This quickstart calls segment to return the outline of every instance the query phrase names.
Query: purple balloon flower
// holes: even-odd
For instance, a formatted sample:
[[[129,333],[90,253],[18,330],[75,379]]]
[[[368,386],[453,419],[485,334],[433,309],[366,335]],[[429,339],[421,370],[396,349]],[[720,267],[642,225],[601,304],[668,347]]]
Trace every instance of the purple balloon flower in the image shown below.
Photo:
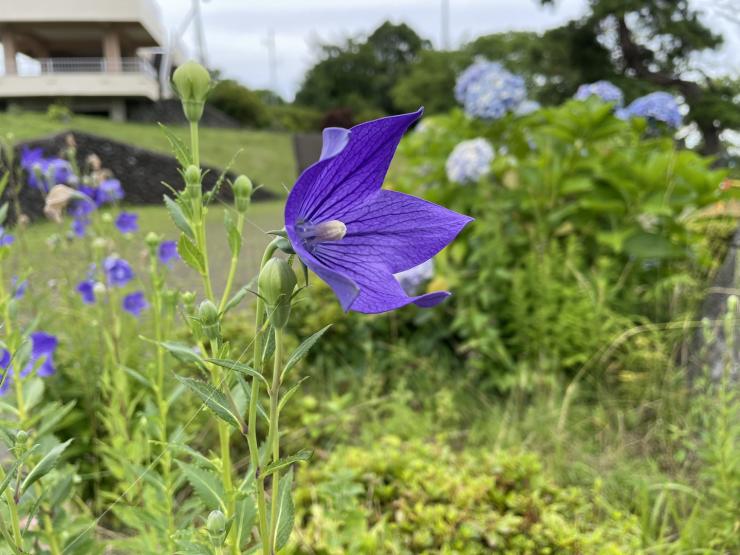
[[[98,188],[96,196],[96,202],[99,206],[103,204],[117,201],[123,199],[124,193],[120,181],[112,178],[102,182]]]
[[[423,109],[414,113],[382,118],[356,126],[349,130],[337,128],[326,128],[320,161],[310,167],[299,177],[288,198],[285,210],[286,231],[295,251],[309,268],[332,287],[344,309],[367,313],[377,313],[396,309],[412,302],[423,307],[432,307],[450,295],[443,291],[418,296],[407,296],[393,274],[407,270],[431,258],[451,242],[471,219],[429,202],[401,193],[380,188],[399,142],[407,128],[421,116]]]
[[[162,241],[159,246],[158,251],[158,258],[162,264],[169,265],[176,260],[179,259],[179,255],[177,251],[177,245],[175,241],[167,240],[169,241]]]
[[[108,256],[103,263],[103,267],[108,283],[113,286],[122,287],[131,281],[134,277],[134,273],[129,264],[126,260],[113,256]]]
[[[32,344],[30,358],[28,362],[20,373],[21,377],[26,377],[36,368],[36,374],[40,377],[47,377],[54,374],[56,370],[53,359],[58,343],[56,336],[42,332],[32,332],[30,336]],[[10,352],[4,348],[0,354],[0,369],[4,370],[0,374],[0,396],[6,392],[13,382],[14,371],[11,362],[12,358]]]
[[[12,369],[10,368],[11,358],[10,352],[6,349],[2,349],[0,356],[0,369],[4,370],[0,374],[0,396],[6,393],[12,382]]]
[[[6,233],[4,227],[0,225],[0,247],[12,245],[14,241],[14,236]]]
[[[139,230],[138,222],[138,214],[125,212],[121,212],[116,219],[115,224],[118,230],[122,233],[133,233]]]
[[[123,309],[138,318],[144,310],[149,306],[144,294],[142,291],[137,291],[127,295],[123,298],[122,305]]]
[[[80,295],[84,304],[94,304],[96,299],[95,297],[94,288],[95,282],[91,279],[86,279],[81,282],[77,285],[76,290]]]
[[[29,186],[47,191],[56,184],[65,184],[69,185],[77,182],[77,178],[70,163],[66,160],[54,157],[45,159],[42,148],[32,148],[24,147],[21,152],[20,161],[21,167],[27,171],[27,181]]]

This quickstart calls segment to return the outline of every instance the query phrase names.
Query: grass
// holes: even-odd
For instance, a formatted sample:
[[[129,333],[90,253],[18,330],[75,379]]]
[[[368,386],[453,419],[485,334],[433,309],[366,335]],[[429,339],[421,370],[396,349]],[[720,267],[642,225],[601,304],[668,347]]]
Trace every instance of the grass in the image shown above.
[[[12,262],[14,274],[27,277],[34,288],[47,288],[46,301],[53,303],[58,287],[73,287],[85,277],[86,269],[80,265],[79,260],[88,260],[85,251],[89,246],[89,241],[63,239],[53,248],[49,237],[65,235],[70,225],[68,220],[62,226],[48,222],[35,224],[22,233],[18,233],[17,248],[13,250],[15,258]],[[235,288],[240,287],[249,282],[256,274],[263,249],[272,238],[264,232],[282,227],[282,203],[278,201],[253,204],[249,211],[244,231],[243,254],[239,263]],[[117,242],[119,247],[118,254],[131,262],[138,276],[144,275],[146,266],[144,237],[150,230],[174,241],[179,235],[164,207],[149,206],[138,208],[140,232]],[[224,207],[215,205],[209,211],[207,228],[209,248],[217,294],[221,292],[228,271],[230,256],[223,227]],[[176,262],[167,281],[171,287],[186,290],[200,290],[200,279],[197,273],[181,262]]]
[[[243,173],[275,193],[283,195],[286,187],[290,187],[295,179],[295,165],[289,133],[235,129],[224,129],[202,128],[200,140],[202,163],[222,169],[227,166],[237,152],[242,150],[231,168],[237,173]],[[68,130],[92,133],[166,154],[171,153],[168,141],[163,132],[153,123],[117,123],[101,117],[74,116],[64,121],[53,120],[44,114],[27,112],[0,113],[0,134],[13,133],[15,142],[38,138]],[[188,132],[185,127],[171,127],[177,136],[189,143]]]

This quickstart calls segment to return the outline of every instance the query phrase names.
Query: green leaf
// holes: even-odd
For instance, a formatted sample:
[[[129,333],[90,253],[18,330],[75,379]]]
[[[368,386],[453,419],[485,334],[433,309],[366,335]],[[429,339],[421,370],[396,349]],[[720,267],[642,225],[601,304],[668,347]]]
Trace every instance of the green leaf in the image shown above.
[[[277,551],[281,549],[287,544],[291,534],[294,523],[294,507],[291,492],[293,475],[291,470],[280,482],[279,487],[279,507],[277,520],[276,541],[276,545]]]
[[[199,396],[205,405],[217,416],[227,423],[240,430],[241,426],[239,416],[233,413],[232,408],[228,402],[226,397],[223,393],[207,383],[194,379],[176,375],[176,378]]]
[[[293,353],[286,363],[282,373],[281,378],[284,378],[287,373],[301,360],[321,337],[331,326],[330,324],[312,335],[302,342],[299,346]]]
[[[51,449],[28,474],[22,483],[20,493],[24,492],[33,484],[51,471],[56,465],[60,457],[64,451],[73,440],[74,439],[70,439],[65,442],[58,445]]]
[[[173,342],[159,342],[140,336],[143,339],[149,342],[159,345],[180,361],[186,364],[194,364],[202,368],[205,364],[203,360],[194,350],[194,349],[184,344]]]
[[[21,466],[30,455],[37,449],[38,445],[35,445],[19,458],[14,461],[10,468],[6,468],[5,471],[6,475],[2,482],[0,482],[0,495],[2,495],[12,479],[15,477],[17,469]]]
[[[230,360],[210,358],[206,361],[221,367],[247,375],[260,379],[269,388],[269,383],[265,377],[253,368],[245,364]]]
[[[239,546],[243,545],[251,540],[251,530],[255,523],[257,518],[257,508],[254,498],[247,496],[237,505],[237,514],[239,525]]]
[[[4,225],[7,217],[8,211],[8,203],[6,202],[1,205],[0,207],[0,226]],[[2,180],[0,180],[0,189],[1,191],[4,187],[4,183],[3,185]],[[3,177],[6,179],[8,174],[5,174],[7,175]]]
[[[227,233],[228,242],[230,251],[233,257],[237,256],[241,249],[242,243],[242,239],[241,234],[237,226],[232,213],[230,210],[225,210],[224,215],[224,223]]]
[[[173,200],[167,195],[163,195],[164,201],[169,214],[173,222],[179,230],[180,229],[189,239],[194,239],[194,234],[191,227],[186,218],[179,204]]]
[[[628,255],[643,259],[660,259],[673,258],[682,255],[683,250],[678,247],[665,237],[641,231],[634,234],[626,239],[623,244],[624,252]]]
[[[308,460],[312,455],[312,451],[304,449],[293,455],[288,457],[282,458],[266,466],[263,470],[261,474],[262,477],[267,476],[273,473],[291,465],[297,462]]]
[[[205,263],[204,256],[192,240],[188,238],[185,234],[182,234],[178,240],[177,249],[180,256],[186,264],[201,274],[205,274]]]
[[[180,165],[184,168],[188,167],[191,163],[191,155],[190,151],[183,141],[164,125],[159,123],[160,128],[166,136],[169,142],[173,152]]]
[[[226,511],[223,487],[216,474],[193,465],[187,464],[180,461],[176,461],[188,482],[207,507],[212,510],[219,509]]]
[[[279,405],[278,412],[280,412],[289,400],[298,390],[304,381],[308,380],[310,376],[306,376],[288,390],[281,399]]]
[[[248,405],[251,398],[251,389],[241,374],[237,374],[236,376],[239,383],[244,393]],[[269,418],[266,412],[262,406],[258,401],[256,405],[258,414],[263,417],[265,421],[269,422]]]
[[[239,305],[249,292],[248,286],[244,286],[238,290],[226,304],[223,311],[224,314],[228,312],[232,309]]]
[[[274,330],[271,325],[266,332],[266,339],[262,355],[262,365],[264,366],[268,360],[272,357],[275,349],[275,341]]]

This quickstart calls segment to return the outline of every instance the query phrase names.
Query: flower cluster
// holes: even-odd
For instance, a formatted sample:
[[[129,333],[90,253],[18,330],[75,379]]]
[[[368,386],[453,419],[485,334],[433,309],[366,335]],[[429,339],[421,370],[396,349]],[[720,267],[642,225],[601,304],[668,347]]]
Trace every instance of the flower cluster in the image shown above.
[[[30,334],[31,346],[30,358],[19,373],[22,378],[26,377],[35,371],[36,375],[40,377],[47,377],[53,375],[56,370],[53,358],[55,352],[58,344],[58,339],[53,335],[43,332],[38,331]],[[13,383],[14,370],[12,364],[12,354],[6,349],[1,349],[0,354],[0,395],[3,395]]]
[[[455,88],[455,97],[463,106],[468,116],[486,119],[497,119],[503,117],[507,112],[514,111],[526,98],[526,92],[525,83],[523,78],[508,71],[499,63],[480,59],[467,68],[458,78]]]
[[[541,107],[540,103],[534,100],[526,99],[514,110],[515,115],[520,116],[524,116],[534,112],[540,109]]]
[[[115,255],[111,255],[104,259],[102,266],[105,282],[96,280],[97,267],[93,264],[86,278],[77,285],[76,290],[85,304],[94,304],[97,299],[97,295],[105,293],[108,288],[121,288],[126,286],[135,278],[135,274],[131,266],[126,260]],[[134,291],[124,296],[122,300],[122,309],[137,317],[149,306],[143,291]]]
[[[27,172],[27,184],[46,193],[54,186],[58,184],[69,185],[77,184],[78,180],[70,163],[66,160],[56,157],[45,157],[42,148],[35,148],[23,147],[21,151],[20,162],[21,168]]]
[[[624,98],[622,91],[609,81],[601,80],[593,83],[585,84],[580,85],[573,97],[577,100],[585,100],[591,97],[596,97],[605,102],[610,102],[619,107],[623,106]]]
[[[635,117],[643,117],[651,120],[663,122],[672,127],[677,128],[682,124],[682,117],[676,97],[667,92],[657,91],[636,99],[628,106],[619,112],[618,116],[624,119]]]
[[[455,147],[447,159],[445,166],[447,177],[452,182],[462,184],[477,182],[490,171],[490,165],[494,158],[494,151],[492,146],[486,139],[480,138],[464,141],[455,146]]]

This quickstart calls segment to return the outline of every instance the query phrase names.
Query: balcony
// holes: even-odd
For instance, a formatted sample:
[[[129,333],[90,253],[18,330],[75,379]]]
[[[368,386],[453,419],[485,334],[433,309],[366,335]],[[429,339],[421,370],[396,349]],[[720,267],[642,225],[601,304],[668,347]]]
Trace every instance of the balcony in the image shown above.
[[[137,97],[158,100],[160,92],[156,70],[145,60],[139,57],[109,58],[95,58],[91,57],[35,59],[19,55],[15,70],[0,75],[0,98],[98,97],[128,98]]]

